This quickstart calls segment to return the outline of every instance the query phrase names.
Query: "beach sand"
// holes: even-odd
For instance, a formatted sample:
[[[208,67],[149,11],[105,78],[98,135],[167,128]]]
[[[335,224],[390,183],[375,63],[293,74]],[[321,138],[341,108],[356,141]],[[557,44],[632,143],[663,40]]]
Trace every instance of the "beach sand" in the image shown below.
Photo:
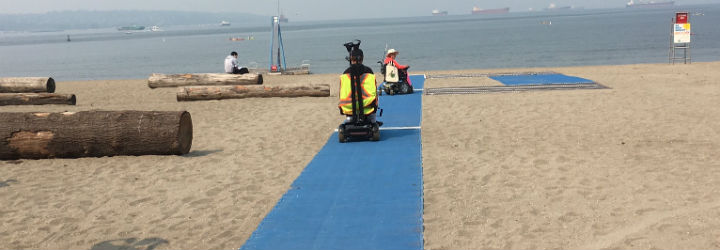
[[[610,89],[594,90],[575,90],[424,96],[422,133],[423,149],[425,249],[541,249],[550,248],[577,249],[617,248],[626,249],[698,249],[720,248],[720,163],[715,162],[720,144],[720,109],[714,106],[720,97],[720,62],[673,65],[667,64],[423,72],[431,75],[553,71],[594,80]],[[192,116],[195,134],[190,154],[183,156],[130,156],[70,159],[0,161],[0,249],[150,249],[234,249],[240,247],[323,145],[343,118],[337,113],[337,74],[298,76],[265,76],[265,85],[330,83],[333,96],[326,98],[266,98],[189,102],[175,102],[175,89],[148,89],[146,80],[58,82],[56,92],[77,94],[78,106],[0,106],[2,112],[50,112],[90,110],[188,110]],[[456,86],[484,86],[497,84],[480,77],[461,79],[427,79],[425,88]]]

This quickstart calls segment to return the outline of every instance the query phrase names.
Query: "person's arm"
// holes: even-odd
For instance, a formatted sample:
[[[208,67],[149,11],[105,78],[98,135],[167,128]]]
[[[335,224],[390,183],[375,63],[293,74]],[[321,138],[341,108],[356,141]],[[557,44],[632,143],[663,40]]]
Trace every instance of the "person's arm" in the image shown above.
[[[233,68],[241,69],[240,68],[238,64],[238,62],[236,58],[233,58],[232,60]]]

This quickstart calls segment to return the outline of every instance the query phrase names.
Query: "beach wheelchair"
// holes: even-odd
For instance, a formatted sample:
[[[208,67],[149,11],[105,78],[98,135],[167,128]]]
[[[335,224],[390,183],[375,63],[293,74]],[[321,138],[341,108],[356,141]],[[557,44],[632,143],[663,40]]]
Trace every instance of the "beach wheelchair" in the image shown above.
[[[392,62],[385,64],[381,61],[377,61],[381,65],[380,70],[384,77],[384,81],[381,85],[381,90],[390,95],[401,94],[409,94],[413,93],[413,88],[409,83],[407,79],[408,76],[407,69],[402,70],[397,68]]]

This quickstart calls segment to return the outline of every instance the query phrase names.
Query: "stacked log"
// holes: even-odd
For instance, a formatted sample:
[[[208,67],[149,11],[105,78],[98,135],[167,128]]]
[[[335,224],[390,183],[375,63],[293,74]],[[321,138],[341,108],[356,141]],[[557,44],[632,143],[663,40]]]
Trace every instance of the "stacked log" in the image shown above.
[[[129,155],[180,155],[188,153],[192,144],[193,132],[191,116],[187,111],[171,112],[137,111],[85,111],[81,112],[49,113],[14,113],[0,112],[0,147],[0,160],[55,158],[101,157],[106,156]]]
[[[7,78],[0,78],[0,106],[7,105],[38,105],[53,104],[76,105],[76,97],[72,94],[53,94],[55,91],[55,82],[53,78],[49,77],[9,77]]]
[[[0,93],[0,106],[7,105],[40,105],[53,104],[76,105],[76,96],[73,94],[61,94],[39,93]]]
[[[54,93],[55,89],[55,82],[53,78],[49,77],[10,77],[6,78],[0,78],[0,93]]]
[[[163,74],[153,73],[148,80],[148,85],[150,88],[169,87],[192,86],[223,85],[257,85],[263,83],[263,78],[261,74],[254,73],[242,74],[213,73],[195,74]]]
[[[287,70],[281,73],[283,75],[309,75],[310,73],[309,69],[294,69],[292,70]]]
[[[250,86],[246,85],[224,86],[195,86],[178,88],[177,97],[177,101],[215,100],[226,99],[237,99],[257,97],[326,97],[330,96],[330,87],[326,84],[320,84],[318,85],[297,86],[293,85],[281,86]]]

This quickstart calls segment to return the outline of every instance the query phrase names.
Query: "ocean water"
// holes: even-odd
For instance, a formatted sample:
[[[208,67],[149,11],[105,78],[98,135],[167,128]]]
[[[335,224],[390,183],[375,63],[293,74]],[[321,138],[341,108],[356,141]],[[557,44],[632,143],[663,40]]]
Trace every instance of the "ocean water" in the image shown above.
[[[394,48],[400,51],[398,62],[411,65],[411,70],[433,70],[598,65],[648,63],[668,63],[671,19],[676,11],[687,11],[704,15],[691,15],[692,32],[691,55],[694,62],[720,60],[720,5],[698,5],[694,6],[677,6],[673,9],[628,10],[622,9],[516,13],[477,16],[467,15],[312,22],[289,22],[282,27],[286,61],[290,68],[308,62],[313,73],[340,73],[347,66],[346,51],[342,44],[360,38],[365,55],[365,64],[376,70],[386,48]],[[267,26],[245,26],[234,24],[230,28],[211,25],[164,27],[158,32],[135,32],[128,34],[112,29],[80,30],[40,32],[0,32],[0,76],[52,76],[58,81],[116,79],[145,79],[152,73],[186,73],[223,72],[223,60],[232,50],[240,53],[239,62],[251,68],[268,68],[271,33],[270,20]],[[244,37],[253,36],[254,40],[230,41],[229,37]],[[69,34],[72,42],[65,41]]]

